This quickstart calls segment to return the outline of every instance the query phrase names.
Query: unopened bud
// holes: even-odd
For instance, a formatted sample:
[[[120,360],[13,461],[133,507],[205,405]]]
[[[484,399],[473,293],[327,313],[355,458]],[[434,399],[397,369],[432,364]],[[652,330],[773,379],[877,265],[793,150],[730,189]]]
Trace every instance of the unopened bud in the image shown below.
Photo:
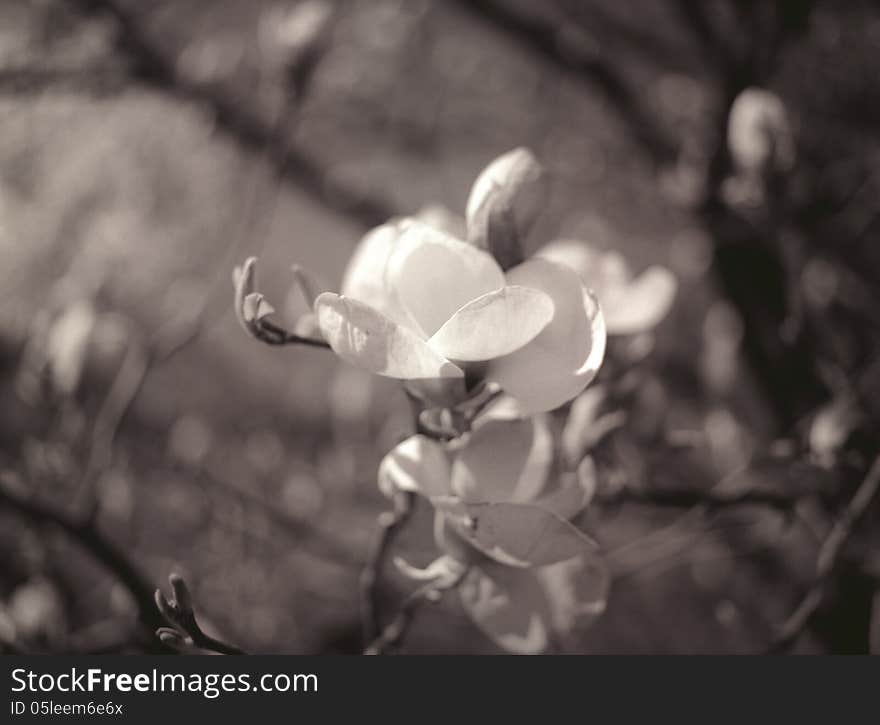
[[[162,589],[157,589],[154,594],[154,600],[159,611],[165,619],[171,622],[176,622],[179,617],[179,612],[177,611],[176,604],[169,601],[161,590]]]
[[[162,627],[156,631],[156,635],[162,643],[176,650],[184,650],[188,648],[192,645],[192,641],[183,635],[175,629]]]
[[[172,588],[173,593],[177,609],[183,613],[188,613],[193,611],[193,603],[190,591],[184,579],[178,573],[172,573],[169,577],[169,582]]]
[[[468,240],[473,244],[490,252],[505,270],[523,261],[522,241],[538,214],[544,201],[546,189],[544,170],[531,152],[524,148],[518,148],[497,158],[482,171],[473,185],[468,201],[466,213],[468,229]]]
[[[795,161],[795,149],[793,136],[786,108],[779,97],[768,90],[752,87],[741,92],[732,105],[728,123],[728,147],[734,163],[743,171],[761,174],[773,171],[777,172],[789,170]]]

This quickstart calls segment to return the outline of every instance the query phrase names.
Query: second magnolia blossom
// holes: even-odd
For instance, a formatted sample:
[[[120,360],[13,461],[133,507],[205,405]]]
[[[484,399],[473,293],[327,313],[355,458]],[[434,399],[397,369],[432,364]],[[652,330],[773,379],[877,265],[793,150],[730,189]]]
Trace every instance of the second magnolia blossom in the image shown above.
[[[417,434],[401,443],[386,456],[379,469],[379,486],[388,497],[401,490],[425,497],[436,510],[435,538],[444,555],[422,571],[401,563],[401,569],[412,578],[442,581],[451,573],[456,579],[463,607],[476,624],[501,647],[520,654],[545,651],[556,635],[564,635],[603,612],[609,589],[608,572],[593,541],[568,522],[588,505],[595,490],[595,470],[591,458],[583,459],[575,472],[560,472],[555,459],[553,439],[541,416],[525,420],[500,420],[483,417],[466,438],[450,446]]]

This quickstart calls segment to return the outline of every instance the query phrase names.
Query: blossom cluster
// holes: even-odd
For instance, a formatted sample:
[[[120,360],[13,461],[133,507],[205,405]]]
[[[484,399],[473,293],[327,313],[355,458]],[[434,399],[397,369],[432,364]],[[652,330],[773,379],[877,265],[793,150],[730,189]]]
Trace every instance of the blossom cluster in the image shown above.
[[[457,588],[463,607],[477,625],[506,651],[538,653],[605,608],[610,580],[596,543],[571,522],[589,505],[596,488],[596,471],[590,456],[560,456],[548,413],[580,397],[601,369],[608,335],[631,335],[649,330],[665,316],[676,294],[676,280],[667,269],[653,266],[636,277],[619,254],[568,239],[554,240],[526,259],[522,241],[543,204],[545,174],[531,152],[518,148],[491,162],[475,181],[468,200],[465,220],[437,210],[391,221],[369,232],[355,250],[338,291],[328,289],[302,268],[295,273],[311,311],[297,324],[297,331],[314,342],[327,345],[343,360],[377,375],[399,379],[425,409],[455,422],[449,435],[434,435],[429,427],[403,441],[387,454],[379,467],[379,488],[390,498],[420,496],[434,509],[438,558],[423,570],[399,560],[399,569],[412,579],[436,584],[438,590]],[[237,273],[239,319],[251,333],[273,342],[280,328],[265,322],[273,310],[255,290],[251,263]]]

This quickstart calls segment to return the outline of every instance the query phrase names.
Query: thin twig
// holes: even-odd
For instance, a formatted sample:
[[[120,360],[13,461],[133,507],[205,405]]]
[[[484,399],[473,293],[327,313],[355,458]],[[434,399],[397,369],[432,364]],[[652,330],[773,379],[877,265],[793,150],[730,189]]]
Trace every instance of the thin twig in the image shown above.
[[[93,525],[85,524],[63,512],[16,491],[14,486],[3,480],[0,484],[0,503],[39,525],[49,524],[56,527],[84,549],[128,590],[137,606],[140,620],[151,633],[164,622],[153,604],[153,588],[148,579],[123,551]]]
[[[361,575],[361,599],[363,634],[365,642],[370,643],[381,630],[381,621],[378,604],[379,586],[380,579],[390,548],[397,533],[408,521],[413,510],[411,493],[402,493],[399,501],[394,510],[381,513],[377,518],[377,525],[374,541],[366,564]]]
[[[818,552],[813,584],[782,625],[769,651],[778,653],[784,651],[795,642],[805,630],[823,602],[827,586],[842,552],[851,535],[869,508],[880,489],[880,455],[874,461],[866,476],[823,542]]]
[[[418,588],[407,596],[396,616],[366,648],[364,655],[377,655],[384,654],[399,644],[411,625],[416,613],[423,603],[437,603],[445,592],[455,588],[468,571],[463,567],[460,574],[456,579],[445,582],[442,586],[438,586],[437,582],[431,581]]]
[[[643,490],[626,487],[606,498],[601,498],[596,502],[605,504],[632,503],[661,507],[682,508],[704,507],[708,510],[726,509],[750,506],[765,506],[787,513],[792,512],[800,497],[796,495],[787,494],[771,491],[748,490],[729,494],[709,490],[691,489],[666,490],[662,489],[651,489]]]
[[[226,132],[242,146],[261,153],[273,135],[272,123],[263,118],[251,105],[227,96],[214,84],[199,83],[180,72],[171,54],[165,52],[142,26],[143,10],[117,0],[67,0],[72,4],[89,11],[101,10],[114,19],[119,29],[118,47],[132,60],[139,80],[187,101],[206,105],[218,127]],[[351,190],[339,185],[327,185],[325,171],[318,162],[291,144],[272,160],[279,172],[307,194],[327,207],[342,213],[368,227],[377,226],[396,214],[394,206],[384,199],[368,196],[360,190]]]
[[[248,653],[242,649],[205,633],[197,621],[194,609],[193,599],[188,586],[179,574],[173,573],[168,577],[172,590],[172,597],[168,599],[160,589],[155,590],[154,597],[157,610],[172,627],[163,626],[157,629],[156,634],[163,643],[183,653],[189,652],[194,649],[226,655],[244,655]]]
[[[651,159],[658,163],[671,163],[676,156],[674,144],[664,135],[641,102],[640,96],[628,87],[621,76],[597,54],[575,44],[556,21],[534,12],[526,12],[500,0],[459,0],[459,4],[469,12],[508,34],[536,55],[545,59],[580,82],[599,92],[611,103],[611,107],[631,131],[633,139],[641,145]]]
[[[49,89],[54,93],[61,91],[90,94],[96,96],[105,96],[124,89],[129,80],[126,71],[117,66],[100,66],[71,69],[30,67],[10,68],[0,70],[0,94],[5,95],[25,96],[40,94]]]

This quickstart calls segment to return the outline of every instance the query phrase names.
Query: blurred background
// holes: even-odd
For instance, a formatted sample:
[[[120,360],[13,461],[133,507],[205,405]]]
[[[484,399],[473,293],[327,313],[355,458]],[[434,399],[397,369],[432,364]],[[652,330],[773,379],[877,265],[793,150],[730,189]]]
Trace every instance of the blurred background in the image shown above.
[[[567,653],[869,652],[880,641],[880,540],[872,463],[880,440],[880,245],[880,10],[875,3],[794,0],[624,3],[595,0],[154,0],[3,0],[0,14],[0,651],[49,652],[155,652],[153,591],[174,570],[187,577],[204,627],[252,651],[272,653],[360,653],[359,577],[383,501],[374,483],[381,455],[412,429],[411,410],[398,386],[359,374],[319,349],[262,346],[245,336],[232,314],[231,269],[248,255],[260,256],[261,286],[287,321],[304,311],[288,268],[298,262],[337,285],[349,254],[366,230],[397,214],[462,212],[473,178],[492,158],[516,146],[530,147],[551,173],[550,198],[528,240],[531,249],[560,237],[623,253],[636,273],[654,263],[668,266],[680,280],[675,306],[653,334],[614,339],[602,378],[614,423],[595,448],[601,494],[580,522],[605,548],[615,579],[607,614],[560,646]],[[400,650],[406,653],[495,653],[451,598],[420,612]],[[739,140],[729,112],[742,91],[753,86],[771,92],[757,129]],[[432,560],[428,512],[421,512],[394,545],[415,564]],[[388,570],[381,587],[389,616],[411,586]]]

